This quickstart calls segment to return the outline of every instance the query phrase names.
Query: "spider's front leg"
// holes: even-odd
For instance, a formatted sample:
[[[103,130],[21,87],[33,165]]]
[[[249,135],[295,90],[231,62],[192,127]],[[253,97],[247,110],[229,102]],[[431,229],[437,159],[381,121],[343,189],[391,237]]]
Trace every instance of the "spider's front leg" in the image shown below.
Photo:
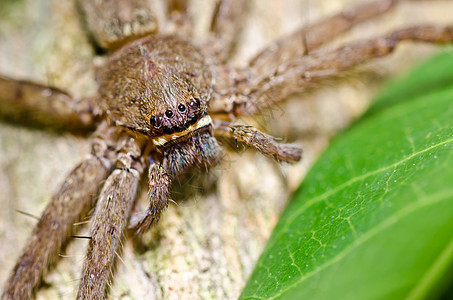
[[[234,125],[228,128],[231,133],[231,137],[238,142],[244,143],[246,145],[254,148],[266,155],[278,161],[283,161],[293,163],[298,162],[302,156],[302,151],[299,146],[294,144],[278,143],[275,138],[256,129],[250,126],[238,125]]]
[[[169,198],[169,190],[171,182],[170,176],[169,176],[161,163],[153,163],[149,168],[149,187],[150,185],[149,194],[150,204],[146,211],[133,215],[130,222],[130,228],[135,228],[141,233],[149,229],[152,224],[158,221],[161,213],[168,206]]]
[[[161,213],[168,206],[169,198],[169,190],[172,179],[182,174],[190,168],[207,168],[215,164],[219,161],[222,151],[217,141],[211,134],[210,125],[193,132],[187,137],[179,142],[171,141],[164,146],[157,150],[154,154],[160,157],[158,161],[154,161],[150,167],[149,174],[150,188],[149,192],[150,204],[148,208],[145,212],[134,214],[131,218],[130,227],[135,229],[138,232],[144,232],[154,223],[158,221]]]
[[[23,80],[16,80],[0,75],[0,116],[4,119],[14,122],[19,122],[31,126],[40,126],[66,130],[73,132],[87,132],[94,129],[95,123],[98,121],[100,112],[96,102],[92,99],[88,98],[78,101],[74,99],[67,93],[59,89]]]
[[[112,273],[113,266],[120,247],[121,242],[136,195],[138,188],[141,175],[145,166],[143,160],[140,158],[142,154],[142,144],[130,137],[121,140],[123,144],[117,157],[117,164],[116,168],[108,178],[104,184],[93,217],[91,229],[91,237],[84,264],[77,299],[103,299],[106,289],[107,283]]]
[[[112,163],[109,157],[110,153],[108,142],[108,132],[103,132],[102,128],[97,132],[93,147],[92,155],[75,167],[65,180],[44,211],[29,240],[5,284],[2,299],[29,299],[33,297],[33,293],[39,284],[48,267],[55,259],[56,254],[62,250],[68,238],[74,230],[73,224],[79,221],[81,217],[86,215],[94,204],[94,198],[97,193],[100,183],[106,178],[110,171]]]

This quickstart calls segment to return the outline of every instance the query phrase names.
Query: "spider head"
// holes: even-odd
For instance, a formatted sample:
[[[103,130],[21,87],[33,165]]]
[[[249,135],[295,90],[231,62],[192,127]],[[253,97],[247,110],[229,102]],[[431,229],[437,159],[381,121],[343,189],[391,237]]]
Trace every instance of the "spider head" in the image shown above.
[[[194,131],[211,124],[211,119],[207,113],[207,102],[191,81],[183,75],[176,73],[172,69],[166,70],[161,66],[161,70],[155,71],[152,74],[148,74],[151,88],[148,98],[154,104],[147,114],[149,123],[152,131],[152,141],[156,147],[162,147],[168,142],[185,136]]]
[[[212,121],[208,114],[202,110],[200,98],[191,98],[188,103],[185,101],[178,104],[174,107],[171,106],[162,113],[150,116],[150,125],[161,135],[158,135],[154,138],[152,140],[155,146],[163,146],[168,142],[183,137],[192,132],[199,129],[210,125]]]
[[[212,121],[207,112],[208,103],[211,97],[211,74],[197,49],[185,42],[168,37],[156,37],[150,36],[121,49],[109,58],[105,67],[99,71],[100,94],[103,100],[105,111],[109,118],[118,125],[149,136],[156,148],[164,147],[167,143],[182,138],[204,127],[209,127]]]

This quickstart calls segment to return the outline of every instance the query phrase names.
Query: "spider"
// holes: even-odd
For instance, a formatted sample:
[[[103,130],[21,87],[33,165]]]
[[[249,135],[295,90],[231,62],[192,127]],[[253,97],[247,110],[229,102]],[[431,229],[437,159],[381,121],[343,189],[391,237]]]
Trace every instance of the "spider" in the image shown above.
[[[129,38],[125,41],[103,42],[97,36],[99,45],[117,49],[98,71],[99,91],[102,101],[98,97],[88,98],[80,102],[74,115],[70,110],[71,125],[79,123],[81,127],[95,123],[98,127],[94,135],[92,157],[81,164],[63,183],[53,199],[73,199],[88,198],[95,193],[102,180],[112,174],[103,185],[94,214],[93,228],[90,237],[90,246],[81,281],[79,294],[81,298],[103,298],[112,262],[116,256],[118,244],[129,217],[140,175],[149,168],[152,206],[143,213],[133,212],[129,225],[139,231],[144,231],[159,218],[160,210],[166,207],[168,198],[168,186],[188,164],[194,164],[204,168],[218,160],[220,151],[213,135],[224,135],[257,149],[269,156],[285,161],[293,162],[299,160],[300,150],[293,145],[278,143],[270,137],[252,128],[231,124],[237,118],[258,112],[294,93],[309,87],[320,79],[330,78],[338,72],[378,55],[388,54],[383,47],[384,52],[371,55],[355,55],[354,46],[358,50],[363,49],[363,44],[353,44],[348,52],[325,50],[322,56],[318,56],[317,47],[311,46],[310,33],[299,34],[300,40],[288,39],[283,54],[278,52],[279,47],[271,46],[256,56],[248,69],[236,69],[225,63],[236,29],[230,18],[236,20],[241,1],[231,4],[233,9],[228,9],[229,2],[219,2],[211,37],[193,47],[187,39],[191,30],[185,31],[187,21],[182,14],[168,20],[178,24],[179,33],[174,32],[174,25],[163,26],[160,34],[171,33],[164,36],[140,34],[137,39]],[[27,88],[37,89],[32,95],[48,95],[41,101],[52,100],[54,96],[66,98],[65,94],[57,90],[50,93],[48,87],[13,81],[3,78],[4,90],[23,91],[22,98],[27,98]],[[7,298],[11,290],[23,293],[16,298],[28,297],[38,283],[46,263],[30,278],[31,282],[8,284],[3,297]],[[58,228],[58,222],[70,228],[76,221],[58,213],[49,220]],[[386,0],[365,6],[372,15],[385,12]],[[152,89],[140,82],[140,92],[129,82],[146,75],[144,80]],[[29,265],[30,258],[23,257],[19,262],[24,270]],[[66,233],[48,235],[45,245],[54,238],[59,239]],[[306,67],[309,62],[321,68],[298,70],[297,66]],[[355,14],[363,16],[359,9],[348,10],[348,17]],[[89,21],[91,12],[103,12],[91,7],[85,11]],[[112,229],[112,222],[96,219],[113,217],[113,224],[119,226]],[[332,70],[332,64],[339,62],[347,64]],[[58,120],[59,108],[53,108],[58,121],[64,123],[66,118]],[[294,82],[290,70],[303,80]],[[322,59],[330,60],[327,68],[322,68]],[[97,230],[108,230],[97,240]],[[144,98],[153,103],[138,106]],[[106,265],[92,255],[102,255]],[[75,219],[74,212],[76,207],[71,205],[69,209]],[[348,55],[359,60],[348,61]],[[130,88],[129,93],[124,94],[124,87]],[[96,249],[97,241],[105,243]],[[428,40],[433,37],[430,31],[426,36]],[[20,281],[28,276],[15,276]],[[417,35],[420,31],[415,30],[408,33]],[[102,208],[107,206],[109,211],[102,213]],[[327,41],[331,38],[327,35],[321,35]],[[129,72],[137,72],[133,76],[125,75]],[[40,249],[35,244],[29,249]],[[303,48],[304,43],[309,45],[308,50]],[[124,58],[119,53],[129,53]],[[451,33],[444,42],[451,40]],[[121,64],[130,59],[132,63]],[[90,208],[80,207],[84,212]],[[44,108],[38,103],[38,110]],[[338,58],[341,53],[347,56]]]

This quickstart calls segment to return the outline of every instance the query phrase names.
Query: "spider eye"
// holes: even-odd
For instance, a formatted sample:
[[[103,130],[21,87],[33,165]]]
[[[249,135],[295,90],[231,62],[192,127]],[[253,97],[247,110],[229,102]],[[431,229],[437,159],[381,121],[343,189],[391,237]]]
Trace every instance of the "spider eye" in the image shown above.
[[[171,110],[167,110],[165,113],[165,115],[169,118],[171,118],[173,116],[173,112]]]
[[[189,117],[188,123],[191,125],[195,124],[198,120],[199,119],[195,116],[194,116],[190,118]]]
[[[200,100],[198,98],[194,98],[189,104],[192,109],[198,109],[200,106]]]
[[[178,109],[180,112],[184,112],[186,109],[185,105],[181,104],[178,105]]]
[[[156,121],[156,117],[154,116],[153,115],[150,119],[150,124],[154,127],[156,127],[157,122]]]

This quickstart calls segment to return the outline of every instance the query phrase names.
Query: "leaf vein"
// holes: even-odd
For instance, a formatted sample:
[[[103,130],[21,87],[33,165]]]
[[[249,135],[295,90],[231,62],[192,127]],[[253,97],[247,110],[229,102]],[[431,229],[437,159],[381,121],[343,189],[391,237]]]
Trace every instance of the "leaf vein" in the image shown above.
[[[322,264],[313,271],[308,273],[304,276],[294,282],[286,288],[268,299],[274,299],[276,298],[285,292],[293,288],[307,279],[315,275],[326,268],[334,264],[342,259],[353,250],[374,236],[395,223],[402,218],[424,207],[435,204],[444,200],[450,199],[453,195],[453,190],[447,190],[449,191],[435,195],[427,201],[421,202],[414,202],[404,207],[379,224],[378,224],[372,229],[354,241],[351,245],[340,252],[332,259]]]
[[[389,165],[353,178],[324,193],[309,200],[292,214],[293,215],[289,216],[281,231],[280,229],[281,234],[285,232],[293,221],[305,211],[308,207],[321,201],[347,187],[355,183],[371,176],[399,166],[400,165],[412,159],[429,151],[439,147],[453,142],[453,138],[433,145],[410,155],[401,160]],[[277,237],[274,241],[278,240]],[[270,247],[274,245],[273,243]]]

